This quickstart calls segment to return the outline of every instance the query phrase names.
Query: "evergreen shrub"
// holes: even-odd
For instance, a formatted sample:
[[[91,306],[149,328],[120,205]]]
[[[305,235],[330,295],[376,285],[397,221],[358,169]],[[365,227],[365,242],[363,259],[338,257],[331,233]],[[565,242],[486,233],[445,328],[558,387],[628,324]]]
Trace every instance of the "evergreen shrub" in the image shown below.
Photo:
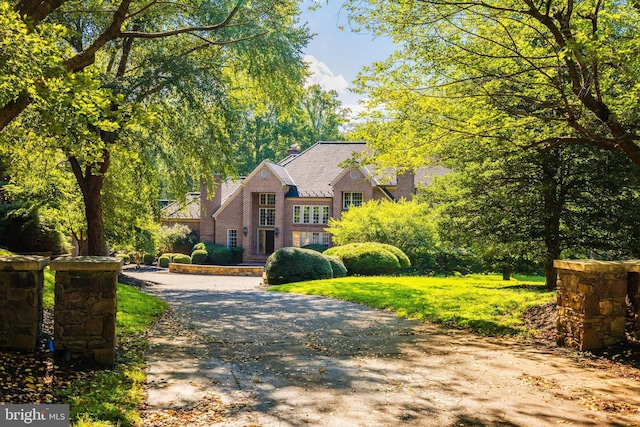
[[[158,258],[158,266],[162,268],[168,268],[169,264],[170,263],[171,263],[175,254],[171,253],[165,253]]]
[[[333,274],[333,278],[338,278],[347,276],[347,270],[344,264],[340,258],[336,256],[324,255],[329,262],[332,268]]]
[[[327,247],[321,244],[315,243],[311,244],[309,244],[301,247],[304,249],[309,249],[322,253],[327,249]]]
[[[232,247],[230,248],[231,256],[231,263],[234,264],[238,264],[242,263],[244,248],[240,247]]]
[[[143,264],[146,265],[153,265],[155,260],[155,254],[147,252],[148,253],[144,253],[143,258]]]
[[[186,264],[190,264],[192,263],[192,259],[189,255],[181,254],[175,254],[175,255],[172,260],[173,263]]]
[[[200,264],[198,265],[206,264],[208,256],[208,252],[206,250],[198,249],[197,249],[192,252],[191,256],[193,265],[194,264]]]
[[[401,267],[398,257],[379,243],[367,242],[369,243],[356,243],[333,247],[324,252],[324,255],[337,256],[342,260],[349,274],[366,276],[392,274],[398,271]]]
[[[409,268],[411,267],[411,262],[409,258],[401,249],[396,246],[390,244],[378,243],[374,243],[386,249],[393,253],[397,257],[399,262],[402,269]]]
[[[211,242],[201,242],[193,246],[193,250],[205,250],[208,255],[207,259],[206,264],[221,265],[228,265],[232,263],[232,253],[230,249],[223,245],[218,244]]]
[[[328,279],[333,277],[333,273],[331,265],[328,259],[321,254],[313,250],[289,247],[279,249],[270,255],[266,262],[265,268],[267,284],[271,285],[275,285],[310,280]]]

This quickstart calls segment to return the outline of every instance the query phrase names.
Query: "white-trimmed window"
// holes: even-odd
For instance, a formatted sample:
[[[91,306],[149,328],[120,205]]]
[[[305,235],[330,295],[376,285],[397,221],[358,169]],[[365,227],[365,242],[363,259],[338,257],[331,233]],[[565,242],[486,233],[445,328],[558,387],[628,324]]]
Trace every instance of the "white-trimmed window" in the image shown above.
[[[343,192],[343,210],[347,210],[351,207],[361,206],[363,202],[363,193],[359,192]]]
[[[276,197],[275,193],[260,193],[259,196],[259,205],[262,206],[275,206]]]
[[[314,205],[314,206],[295,205],[293,208],[293,224],[327,224],[329,217],[329,207],[327,206]]]
[[[322,232],[300,231],[292,231],[292,241],[294,247],[300,247],[311,244],[321,244],[329,248],[330,242],[330,233]]]
[[[238,245],[237,234],[237,230],[235,229],[228,229],[227,232],[227,246],[228,248],[237,247]]]
[[[275,220],[276,212],[275,208],[259,208],[259,226],[275,226]]]

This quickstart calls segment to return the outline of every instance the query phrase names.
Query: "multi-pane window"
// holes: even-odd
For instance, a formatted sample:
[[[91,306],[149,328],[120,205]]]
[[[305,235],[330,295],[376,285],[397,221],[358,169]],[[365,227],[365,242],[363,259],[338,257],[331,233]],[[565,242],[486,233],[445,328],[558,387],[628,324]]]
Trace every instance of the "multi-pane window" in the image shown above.
[[[293,247],[300,247],[311,244],[321,244],[327,247],[330,245],[330,233],[320,232],[313,232],[295,231],[292,233]]]
[[[343,192],[343,210],[347,210],[351,207],[361,206],[363,201],[363,193],[349,192]]]
[[[275,193],[260,193],[259,196],[259,205],[264,206],[275,206],[275,203],[276,197]]]
[[[259,207],[259,226],[275,226],[275,208]],[[275,193],[259,193],[259,206],[275,206],[276,196],[275,198]]]
[[[275,208],[259,208],[259,225],[262,226],[275,226]]]
[[[227,247],[229,248],[238,246],[237,234],[237,230],[235,229],[228,229],[227,232]]]
[[[329,217],[329,206],[305,206],[297,205],[293,207],[293,224],[327,224]]]

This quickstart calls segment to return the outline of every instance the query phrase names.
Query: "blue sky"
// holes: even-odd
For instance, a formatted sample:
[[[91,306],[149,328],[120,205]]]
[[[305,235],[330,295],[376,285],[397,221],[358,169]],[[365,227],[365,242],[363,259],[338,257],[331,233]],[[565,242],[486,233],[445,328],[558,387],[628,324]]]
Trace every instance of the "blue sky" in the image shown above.
[[[374,40],[371,34],[355,33],[350,30],[346,11],[341,9],[342,0],[320,0],[321,8],[311,12],[307,9],[316,2],[312,0],[303,0],[301,6],[301,23],[307,22],[308,29],[316,35],[305,50],[305,60],[310,63],[310,68],[313,74],[310,82],[319,84],[326,90],[333,89],[337,91],[344,106],[350,108],[355,112],[359,110],[357,106],[360,96],[350,93],[349,88],[353,87],[352,82],[363,67],[376,61],[385,59],[395,50],[393,43],[386,39],[378,38]],[[344,30],[340,30],[340,26],[344,26]]]

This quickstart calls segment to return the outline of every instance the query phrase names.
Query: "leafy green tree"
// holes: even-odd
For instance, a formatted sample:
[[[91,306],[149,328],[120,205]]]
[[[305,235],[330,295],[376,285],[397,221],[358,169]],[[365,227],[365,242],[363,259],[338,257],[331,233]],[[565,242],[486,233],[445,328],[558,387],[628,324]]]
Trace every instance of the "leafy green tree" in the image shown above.
[[[409,257],[414,268],[423,271],[434,271],[435,255],[439,246],[433,209],[427,204],[413,200],[409,201],[403,200],[399,202],[372,200],[358,207],[354,207],[343,213],[340,220],[330,219],[327,230],[331,234],[334,244],[341,245],[356,243],[375,242],[388,244],[399,247]]]
[[[95,4],[56,3],[44,16],[64,27],[63,37],[67,59],[61,62],[69,71],[55,75],[43,72],[39,80],[10,100],[0,112],[0,130],[11,124],[9,142],[13,141],[12,134],[24,127],[27,119],[17,116],[30,104],[38,113],[46,148],[60,150],[66,157],[83,197],[90,255],[105,253],[102,190],[112,164],[118,161],[117,156],[136,157],[144,171],[150,171],[149,165],[167,164],[166,170],[182,172],[167,174],[172,183],[186,182],[192,177],[206,175],[224,165],[231,148],[228,129],[233,126],[228,99],[233,83],[233,70],[242,70],[266,95],[287,103],[287,83],[300,81],[305,73],[299,52],[307,38],[306,31],[295,27],[297,3],[293,1],[223,2],[219,4],[172,5],[152,3],[142,5],[122,0],[111,15]],[[28,34],[42,22],[34,16],[43,11],[24,9],[24,3],[15,6]],[[174,113],[186,112],[177,120]],[[169,132],[149,132],[157,129]]]
[[[529,0],[488,0],[474,1],[428,0],[420,1],[348,0],[351,20],[376,34],[389,36],[401,46],[391,58],[368,68],[359,78],[359,88],[372,99],[371,108],[394,124],[386,124],[378,142],[384,145],[383,132],[393,129],[397,153],[423,154],[426,141],[436,146],[443,139],[458,139],[474,145],[489,140],[525,147],[534,146],[549,150],[564,145],[584,144],[623,153],[640,167],[638,86],[640,82],[640,57],[638,51],[640,6],[638,2],[556,0],[540,2]],[[399,132],[408,122],[415,128],[410,135],[422,136],[419,147],[413,146],[410,138],[403,139]]]
[[[341,102],[336,91],[323,91],[319,85],[312,85],[304,89],[301,84],[298,88],[292,87],[291,92],[297,95],[296,101],[285,107],[266,100],[261,96],[252,96],[250,89],[238,94],[234,110],[241,116],[236,138],[240,146],[238,152],[242,153],[240,168],[241,174],[248,174],[263,160],[278,160],[284,157],[291,146],[296,144],[302,151],[321,140],[343,140],[344,136],[340,128],[347,120],[348,110],[341,107]]]
[[[426,199],[440,205],[439,232],[443,239],[461,246],[467,246],[502,268],[515,269],[518,262],[539,260],[543,262],[548,287],[555,287],[555,273],[552,261],[560,258],[563,251],[570,253],[590,253],[595,256],[636,257],[640,254],[640,246],[637,242],[640,218],[635,207],[640,203],[640,174],[635,166],[619,153],[608,152],[604,154],[587,146],[569,146],[541,152],[535,150],[525,151],[514,149],[491,153],[476,146],[459,151],[447,161],[453,171],[426,189]]]

